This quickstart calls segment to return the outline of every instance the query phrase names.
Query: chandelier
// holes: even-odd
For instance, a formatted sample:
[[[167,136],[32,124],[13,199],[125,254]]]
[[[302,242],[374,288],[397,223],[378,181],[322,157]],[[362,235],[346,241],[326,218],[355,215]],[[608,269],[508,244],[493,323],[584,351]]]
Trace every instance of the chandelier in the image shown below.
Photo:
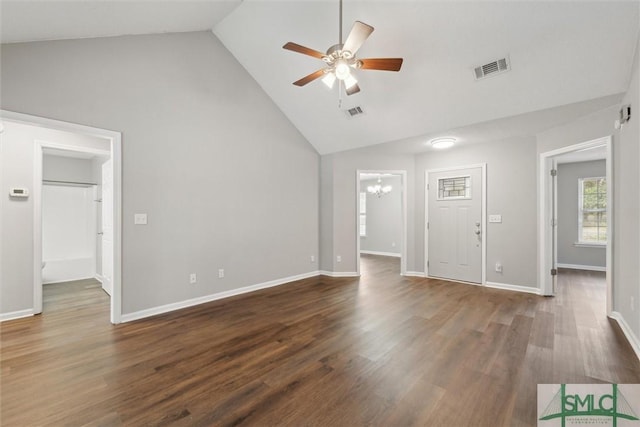
[[[376,185],[368,186],[367,188],[367,192],[371,194],[375,195],[379,198],[384,195],[389,193],[393,190],[391,185],[387,185],[383,186],[381,178],[379,177]]]

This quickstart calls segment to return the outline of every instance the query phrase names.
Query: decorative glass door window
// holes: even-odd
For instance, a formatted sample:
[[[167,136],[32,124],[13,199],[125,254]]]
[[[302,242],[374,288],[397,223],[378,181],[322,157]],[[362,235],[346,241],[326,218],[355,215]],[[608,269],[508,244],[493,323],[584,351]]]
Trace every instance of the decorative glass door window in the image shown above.
[[[471,176],[457,176],[459,177],[438,178],[438,200],[463,199],[471,199]]]

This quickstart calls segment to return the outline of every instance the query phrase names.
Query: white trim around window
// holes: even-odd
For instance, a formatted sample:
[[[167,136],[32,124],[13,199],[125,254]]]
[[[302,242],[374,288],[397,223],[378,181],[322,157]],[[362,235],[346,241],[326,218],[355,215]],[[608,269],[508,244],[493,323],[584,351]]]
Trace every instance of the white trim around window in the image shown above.
[[[600,229],[601,222],[600,217],[603,213],[608,223],[606,204],[607,196],[607,186],[606,177],[602,176],[596,177],[584,177],[578,179],[578,242],[575,243],[575,246],[583,246],[587,247],[602,246],[606,246],[607,232],[606,228],[603,233]],[[584,234],[583,223],[585,214],[592,214],[597,216],[596,223],[596,240],[585,239]],[[584,186],[586,182],[594,182],[596,186],[596,193],[592,195],[596,197],[595,205],[598,207],[585,209],[584,206]],[[599,181],[604,181],[605,192],[600,192],[600,185]],[[604,201],[603,206],[600,206],[600,196],[604,196]],[[603,234],[604,240],[601,240],[601,234]]]

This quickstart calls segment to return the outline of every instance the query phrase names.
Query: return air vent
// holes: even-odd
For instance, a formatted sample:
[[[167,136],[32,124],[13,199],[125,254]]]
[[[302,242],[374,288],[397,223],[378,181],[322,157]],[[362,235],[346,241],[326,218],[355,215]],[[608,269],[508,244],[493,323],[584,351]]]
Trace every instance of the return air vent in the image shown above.
[[[365,114],[363,109],[359,106],[354,107],[343,110],[345,114],[346,114],[348,118],[351,118]]]
[[[499,59],[477,67],[474,70],[476,80],[484,79],[490,76],[496,75],[510,70],[510,62],[508,56],[507,57]]]

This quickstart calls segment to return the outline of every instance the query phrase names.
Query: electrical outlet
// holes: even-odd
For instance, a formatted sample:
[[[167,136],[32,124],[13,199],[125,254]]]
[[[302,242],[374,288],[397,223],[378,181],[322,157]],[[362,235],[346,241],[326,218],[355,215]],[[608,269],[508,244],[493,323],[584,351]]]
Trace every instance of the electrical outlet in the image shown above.
[[[197,277],[196,273],[191,273],[189,276],[189,280],[190,284],[196,284],[197,282]]]
[[[338,263],[340,263],[342,259],[341,256],[342,255],[337,255],[337,256],[336,258]]]
[[[630,299],[630,305],[631,311],[635,311],[635,301],[633,296],[631,296]]]
[[[499,273],[502,273],[503,269],[502,271],[502,264],[498,262],[496,262],[495,267],[495,271]]]
[[[134,214],[134,224],[137,225],[146,225],[147,223],[147,214],[145,213],[136,213],[138,214]]]
[[[396,247],[396,243],[394,242],[393,242],[390,244],[392,245],[390,246],[395,248]]]
[[[218,278],[224,278],[224,269],[219,269],[218,272]]]
[[[311,263],[315,262],[315,257],[316,256],[312,255],[310,257],[310,262],[313,262]]]

